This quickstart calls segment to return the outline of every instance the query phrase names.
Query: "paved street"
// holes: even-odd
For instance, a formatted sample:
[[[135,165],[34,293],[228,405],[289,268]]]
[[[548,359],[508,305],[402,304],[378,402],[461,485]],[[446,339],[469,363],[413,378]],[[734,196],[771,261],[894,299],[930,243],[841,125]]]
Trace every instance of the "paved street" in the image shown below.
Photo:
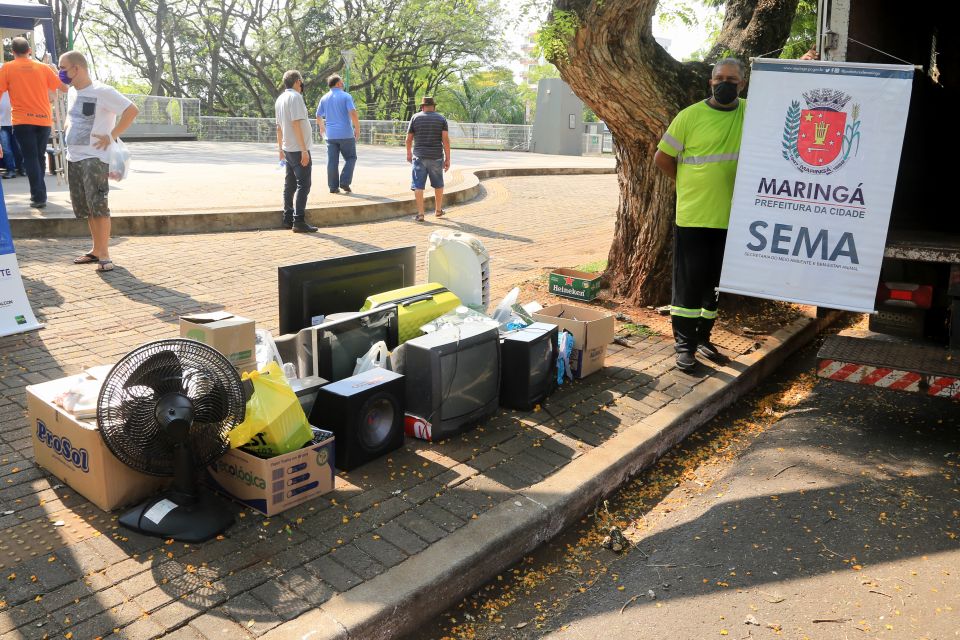
[[[110,204],[113,215],[141,215],[153,213],[168,215],[207,212],[231,212],[280,208],[284,172],[279,169],[275,144],[203,142],[138,142],[129,144],[132,156],[131,172],[126,180],[110,183]],[[313,183],[307,208],[340,204],[393,201],[410,198],[410,169],[403,147],[359,146],[352,194],[330,194],[326,182],[326,148],[320,144],[314,151]],[[462,186],[471,171],[496,167],[612,167],[615,163],[611,157],[579,157],[510,152],[453,149],[451,170],[444,176],[448,192]],[[29,208],[29,187],[25,177],[4,180],[2,186],[10,218],[40,218],[73,217],[67,184],[58,184],[57,177],[46,175],[49,203],[44,210]]]
[[[437,621],[438,628],[420,638],[594,639],[597,629],[614,638],[800,638],[826,640],[853,638],[942,639],[960,637],[960,543],[960,492],[957,481],[960,451],[960,414],[954,401],[812,378],[815,348],[810,348],[733,409],[727,411],[609,500],[609,510],[558,537],[544,550],[504,574]],[[601,522],[620,522],[634,546],[621,556],[600,548]]]

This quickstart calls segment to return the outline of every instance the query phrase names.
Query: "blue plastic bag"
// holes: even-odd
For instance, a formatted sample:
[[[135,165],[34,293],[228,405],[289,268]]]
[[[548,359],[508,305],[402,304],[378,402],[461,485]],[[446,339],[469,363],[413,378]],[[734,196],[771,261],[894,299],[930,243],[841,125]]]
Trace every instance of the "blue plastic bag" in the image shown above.
[[[558,340],[557,373],[557,381],[558,385],[562,385],[565,378],[573,381],[573,373],[570,364],[570,357],[572,353],[575,341],[573,335],[569,332],[564,330],[559,333]]]

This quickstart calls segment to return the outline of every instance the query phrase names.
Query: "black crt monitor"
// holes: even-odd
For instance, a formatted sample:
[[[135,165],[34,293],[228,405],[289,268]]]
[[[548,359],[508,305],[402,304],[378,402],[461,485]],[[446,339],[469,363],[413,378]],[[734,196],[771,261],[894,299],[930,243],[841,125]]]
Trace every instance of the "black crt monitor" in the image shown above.
[[[390,350],[398,345],[398,311],[396,305],[386,305],[369,311],[353,313],[346,317],[303,329],[297,334],[296,344],[298,369],[300,377],[315,376],[334,382],[352,376],[358,358],[362,358],[377,341],[384,341]]]
[[[552,392],[556,386],[558,343],[558,329],[557,325],[538,322],[501,336],[501,374],[500,403],[503,407],[527,411],[532,409]]]
[[[465,323],[449,330],[442,330],[407,341],[391,355],[394,370],[406,376],[406,412],[425,421],[430,425],[433,440],[440,440],[459,433],[497,410],[501,375],[499,331],[497,327],[478,323]]]
[[[348,256],[278,267],[279,330],[280,335],[294,333],[312,325],[314,318],[342,312],[352,312],[360,309],[368,296],[414,285],[416,272],[416,247],[410,246],[370,252]]]

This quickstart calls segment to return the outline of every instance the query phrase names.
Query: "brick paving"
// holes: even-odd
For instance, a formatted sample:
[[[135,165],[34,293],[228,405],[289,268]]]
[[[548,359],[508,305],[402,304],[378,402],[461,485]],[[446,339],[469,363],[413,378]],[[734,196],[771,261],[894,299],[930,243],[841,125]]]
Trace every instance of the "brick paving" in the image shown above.
[[[16,242],[24,282],[45,330],[0,340],[0,552],[23,525],[38,526],[73,512],[81,513],[75,541],[17,560],[0,554],[0,637],[34,638],[71,636],[78,640],[100,637],[254,638],[400,563],[615,435],[618,431],[681,397],[702,381],[674,371],[672,342],[657,334],[627,346],[610,345],[606,369],[579,382],[564,385],[536,412],[501,411],[465,435],[435,444],[408,439],[403,448],[338,478],[334,492],[270,518],[245,509],[222,539],[199,545],[172,543],[131,533],[33,465],[30,432],[25,417],[25,386],[113,361],[145,341],[176,336],[179,314],[225,309],[254,318],[261,327],[277,330],[276,266],[415,243],[421,281],[428,234],[441,226],[477,234],[491,254],[493,300],[499,300],[514,284],[539,275],[545,267],[574,265],[605,258],[613,230],[618,193],[615,176],[562,176],[487,180],[482,198],[454,209],[440,224],[400,220],[327,228],[312,236],[276,231],[222,234],[116,238],[112,254],[117,270],[103,276],[69,261],[89,248],[82,240],[27,240]],[[725,345],[745,353],[753,344],[726,335]]]

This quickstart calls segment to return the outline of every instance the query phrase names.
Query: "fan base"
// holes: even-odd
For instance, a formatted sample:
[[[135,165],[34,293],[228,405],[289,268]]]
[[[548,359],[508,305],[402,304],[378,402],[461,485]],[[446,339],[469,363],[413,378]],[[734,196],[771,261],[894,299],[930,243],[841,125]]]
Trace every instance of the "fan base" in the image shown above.
[[[176,491],[167,491],[139,505],[120,516],[119,523],[125,527],[147,535],[169,538],[185,542],[203,542],[213,537],[234,523],[234,515],[231,509],[221,500],[207,493],[202,493],[195,498]]]

